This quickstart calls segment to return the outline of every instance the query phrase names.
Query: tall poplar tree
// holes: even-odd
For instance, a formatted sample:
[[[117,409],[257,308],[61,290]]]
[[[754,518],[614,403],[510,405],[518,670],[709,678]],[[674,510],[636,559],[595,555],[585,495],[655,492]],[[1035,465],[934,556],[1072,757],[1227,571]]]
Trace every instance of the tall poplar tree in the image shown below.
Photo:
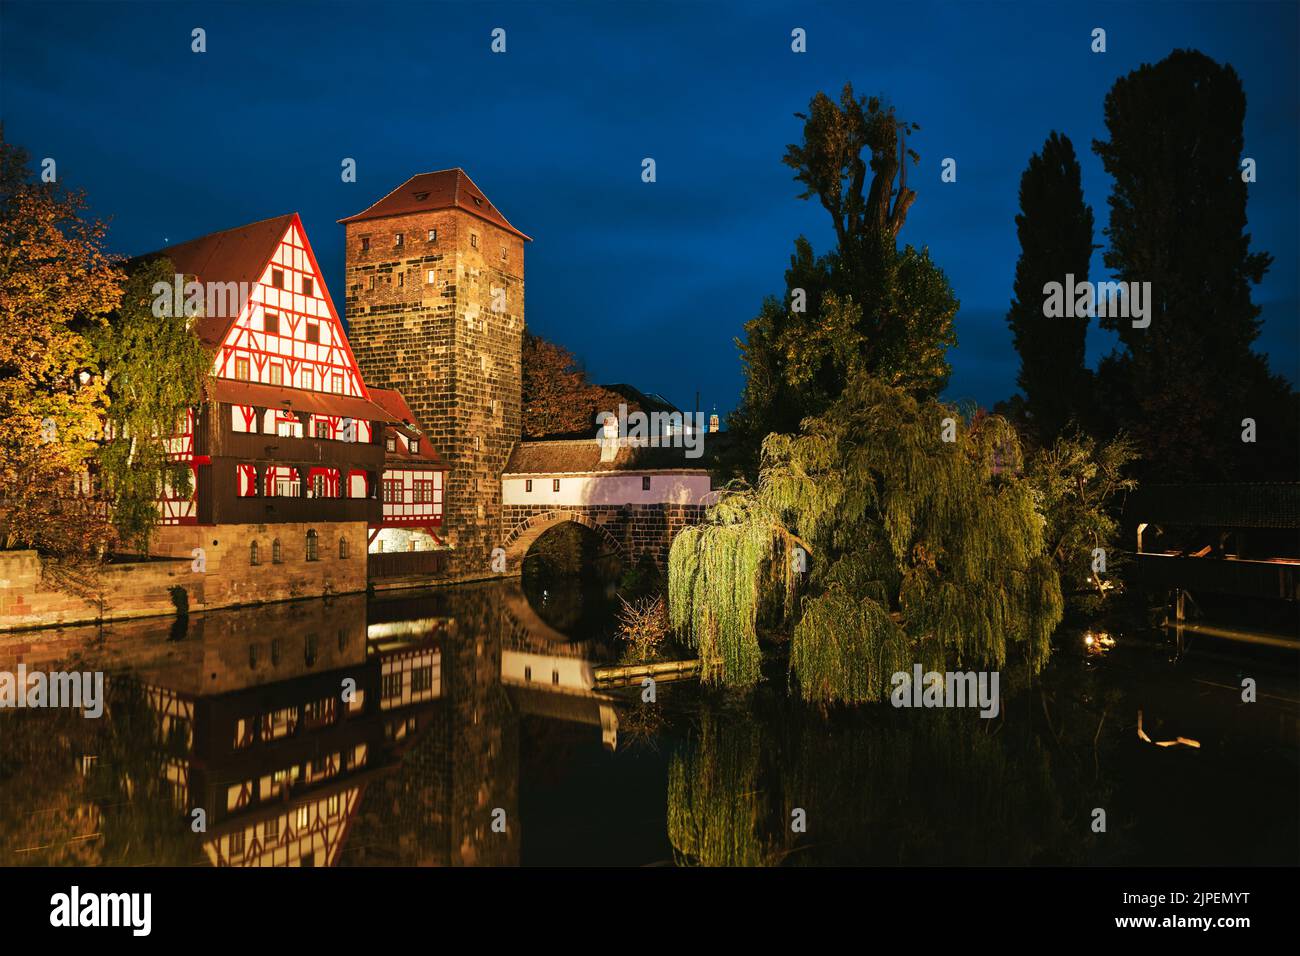
[[[1117,333],[1124,349],[1105,360],[1099,374],[1112,420],[1134,434],[1149,472],[1163,480],[1207,480],[1268,475],[1278,469],[1293,480],[1297,440],[1294,430],[1295,399],[1283,381],[1269,375],[1266,360],[1251,348],[1260,332],[1259,307],[1252,302],[1251,287],[1261,281],[1273,259],[1265,252],[1251,252],[1246,213],[1248,185],[1243,169],[1246,99],[1237,72],[1196,51],[1177,50],[1155,65],[1144,65],[1116,82],[1104,101],[1108,140],[1092,144],[1114,181],[1105,263],[1123,281],[1152,283],[1150,326],[1136,329],[1128,318],[1103,317],[1101,326]],[[1255,419],[1257,442],[1242,441],[1245,419]]]
[[[1089,260],[1093,250],[1093,213],[1084,202],[1079,165],[1070,139],[1053,131],[1040,152],[1032,155],[1019,183],[1020,214],[1015,217],[1021,252],[1016,269],[1013,298],[1007,319],[1020,360],[1018,383],[1025,396],[1025,406],[1031,426],[1042,444],[1050,444],[1072,419],[1089,418],[1089,374],[1084,363],[1085,343],[1089,319],[1086,315],[1048,318],[1044,315],[1044,284],[1051,282],[1065,284],[1070,274],[1078,284],[1088,280]]]

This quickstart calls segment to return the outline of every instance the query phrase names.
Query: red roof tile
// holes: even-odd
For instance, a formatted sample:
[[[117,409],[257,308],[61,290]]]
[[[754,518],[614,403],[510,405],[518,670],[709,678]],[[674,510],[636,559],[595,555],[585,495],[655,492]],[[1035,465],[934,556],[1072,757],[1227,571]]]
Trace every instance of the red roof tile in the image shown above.
[[[423,432],[418,420],[400,392],[390,389],[373,387],[369,388],[371,399],[385,409],[391,421],[409,426],[406,430],[411,437],[420,437],[419,452],[412,454],[409,450],[409,446],[400,441],[396,443],[396,452],[386,452],[386,463],[390,465],[405,463],[417,463],[425,464],[445,470],[440,458]]]
[[[220,282],[254,283],[258,281],[282,238],[297,215],[291,213],[243,226],[211,234],[164,248],[136,258],[143,260],[165,255],[180,273],[195,277],[199,283]],[[199,337],[208,345],[218,345],[223,342],[244,303],[237,302],[234,315],[204,315],[197,322]]]
[[[209,381],[209,398],[221,402],[295,411],[306,411],[322,415],[365,421],[400,422],[379,404],[360,397],[223,378],[212,377]]]
[[[532,241],[529,237],[511,225],[461,168],[415,175],[362,212],[337,221],[344,224],[416,212],[453,208],[461,209],[518,236],[526,241]]]

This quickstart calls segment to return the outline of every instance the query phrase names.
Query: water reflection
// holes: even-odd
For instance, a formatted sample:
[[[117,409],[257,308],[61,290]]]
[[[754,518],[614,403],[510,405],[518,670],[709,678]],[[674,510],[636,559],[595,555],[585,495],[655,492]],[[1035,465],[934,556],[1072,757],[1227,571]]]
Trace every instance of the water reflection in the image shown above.
[[[1267,658],[1220,657],[1190,649],[1172,657],[1161,644],[1107,632],[1106,654],[1095,653],[1083,634],[1065,637],[1049,671],[1031,685],[1011,678],[1001,717],[983,721],[971,711],[813,710],[788,697],[779,660],[753,695],[736,699],[704,691],[691,681],[660,684],[656,703],[644,702],[639,684],[612,692],[597,688],[596,667],[618,656],[607,644],[608,622],[562,630],[524,586],[510,582],[370,600],[354,597],[197,615],[179,629],[168,620],[0,637],[0,670],[105,669],[108,673],[105,715],[95,721],[66,710],[0,711],[0,863],[8,865],[516,865],[522,863],[676,863],[705,865],[1243,863],[1296,862],[1296,676]],[[1138,738],[1137,710],[1151,739],[1194,738],[1200,748],[1158,748]],[[1247,671],[1266,691],[1259,704],[1243,705],[1236,690]],[[1090,827],[1098,807],[1109,814],[1104,836]]]

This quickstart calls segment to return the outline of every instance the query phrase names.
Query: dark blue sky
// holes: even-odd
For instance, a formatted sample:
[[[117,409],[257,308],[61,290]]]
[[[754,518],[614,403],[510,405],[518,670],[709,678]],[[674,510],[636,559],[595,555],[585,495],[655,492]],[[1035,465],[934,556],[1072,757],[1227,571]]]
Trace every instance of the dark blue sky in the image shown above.
[[[816,202],[804,202],[780,157],[801,130],[794,116],[818,89],[837,92],[848,79],[860,94],[883,94],[923,130],[910,141],[922,156],[908,183],[919,192],[901,239],[930,249],[962,300],[949,397],[991,403],[1013,392],[1017,361],[1004,320],[1018,251],[1014,222],[1020,173],[1051,129],[1074,140],[1102,244],[1110,182],[1090,146],[1103,133],[1103,98],[1115,78],[1178,47],[1196,48],[1237,68],[1247,92],[1246,153],[1259,163],[1248,210],[1254,246],[1278,260],[1255,297],[1266,309],[1260,348],[1294,381],[1298,362],[1297,226],[1298,6],[1294,3],[1097,3],[593,4],[4,3],[0,10],[0,110],[8,137],[39,158],[55,157],[63,182],[88,191],[96,213],[112,219],[112,247],[127,255],[293,210],[300,211],[337,303],[342,301],[342,217],[358,211],[414,173],[461,165],[514,224],[535,238],[526,255],[527,321],[533,330],[574,350],[596,381],[628,381],[691,408],[698,388],[705,406],[733,407],[743,380],[733,338],[781,282],[795,235],[806,233],[820,253],[832,241],[828,217]],[[1090,363],[1112,346],[1095,326],[1088,337]],[[492,28],[507,29],[507,54],[489,52]],[[794,26],[808,30],[808,53],[789,51]],[[1090,53],[1090,31],[1107,29],[1108,53]],[[342,158],[358,160],[358,183],[340,182]],[[958,182],[940,183],[940,161],[958,160]],[[190,30],[207,30],[208,53],[191,53]],[[658,182],[641,183],[641,159],[656,159]],[[1092,278],[1106,275],[1097,252]]]

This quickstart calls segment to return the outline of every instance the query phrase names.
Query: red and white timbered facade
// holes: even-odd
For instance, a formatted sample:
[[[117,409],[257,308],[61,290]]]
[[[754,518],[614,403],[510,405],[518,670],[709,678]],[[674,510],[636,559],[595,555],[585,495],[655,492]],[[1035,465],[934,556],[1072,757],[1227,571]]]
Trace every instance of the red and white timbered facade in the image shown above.
[[[162,249],[187,282],[198,282],[208,307],[194,325],[215,356],[206,402],[187,412],[168,445],[173,458],[189,463],[194,473],[194,493],[184,497],[166,488],[159,504],[164,524],[202,524],[364,520],[377,530],[388,524],[433,530],[441,525],[444,469],[400,395],[384,389],[384,402],[376,401],[365,384],[299,217],[295,213]]]

